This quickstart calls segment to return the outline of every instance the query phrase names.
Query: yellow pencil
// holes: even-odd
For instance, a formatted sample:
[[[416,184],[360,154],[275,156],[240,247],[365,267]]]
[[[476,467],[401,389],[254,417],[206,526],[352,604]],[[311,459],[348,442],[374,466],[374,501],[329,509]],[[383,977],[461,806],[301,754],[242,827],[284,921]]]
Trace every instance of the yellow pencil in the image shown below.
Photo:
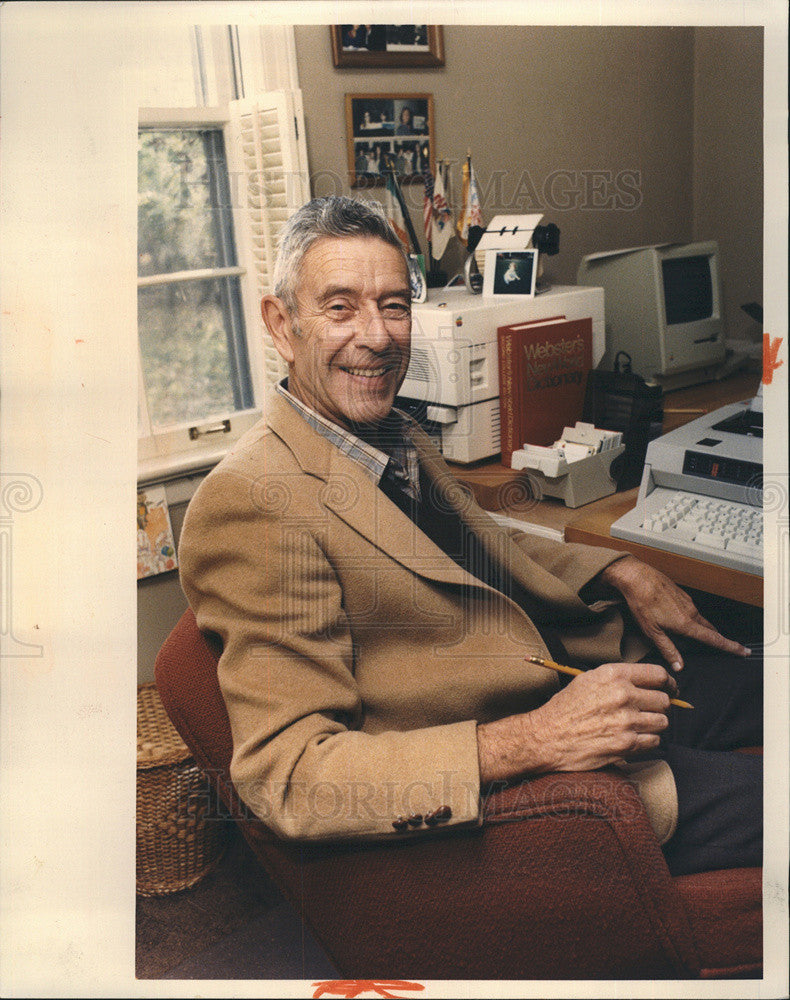
[[[541,666],[572,676],[576,676],[585,672],[581,669],[559,664],[551,660],[541,658],[536,656],[530,655],[525,658],[529,662]],[[670,704],[683,708],[692,709],[693,705],[681,699],[670,698]]]

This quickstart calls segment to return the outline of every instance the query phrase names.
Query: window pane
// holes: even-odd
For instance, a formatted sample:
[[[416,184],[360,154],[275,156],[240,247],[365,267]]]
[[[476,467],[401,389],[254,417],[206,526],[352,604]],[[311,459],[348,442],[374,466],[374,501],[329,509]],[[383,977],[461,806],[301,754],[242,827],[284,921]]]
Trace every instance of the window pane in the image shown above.
[[[200,268],[232,266],[236,263],[230,228],[228,185],[222,134],[219,130],[144,130],[140,132],[138,163],[138,275],[146,276]]]
[[[159,427],[181,422],[203,420],[216,414],[233,411],[246,405],[239,388],[239,377],[232,339],[228,333],[228,316],[238,303],[239,283],[237,278],[220,278],[144,287],[138,290],[138,324],[147,402],[152,423]]]

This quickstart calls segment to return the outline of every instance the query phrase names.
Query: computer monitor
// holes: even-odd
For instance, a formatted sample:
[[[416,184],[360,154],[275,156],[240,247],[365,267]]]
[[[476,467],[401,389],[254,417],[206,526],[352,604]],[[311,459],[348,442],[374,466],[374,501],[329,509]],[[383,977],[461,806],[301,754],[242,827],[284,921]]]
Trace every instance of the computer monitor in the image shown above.
[[[717,243],[709,242],[655,245],[591,254],[582,259],[578,273],[578,284],[604,288],[606,352],[599,367],[612,370],[621,351],[630,357],[632,371],[645,379],[659,382],[666,390],[715,379],[726,357]]]

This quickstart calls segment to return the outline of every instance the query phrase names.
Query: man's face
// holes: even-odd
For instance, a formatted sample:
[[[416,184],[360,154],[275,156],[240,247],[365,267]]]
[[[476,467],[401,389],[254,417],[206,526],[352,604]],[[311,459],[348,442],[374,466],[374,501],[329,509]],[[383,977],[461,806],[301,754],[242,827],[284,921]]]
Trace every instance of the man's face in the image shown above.
[[[377,424],[389,414],[409,363],[411,319],[409,278],[404,259],[397,249],[374,237],[322,238],[310,247],[302,261],[296,297],[297,313],[284,328],[290,355],[289,390],[323,416],[348,429],[354,424]]]

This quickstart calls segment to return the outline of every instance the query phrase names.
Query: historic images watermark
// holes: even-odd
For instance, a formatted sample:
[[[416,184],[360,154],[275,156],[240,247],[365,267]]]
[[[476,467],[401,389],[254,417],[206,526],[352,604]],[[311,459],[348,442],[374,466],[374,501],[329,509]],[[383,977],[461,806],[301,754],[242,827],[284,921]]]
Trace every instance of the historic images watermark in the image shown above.
[[[1,473],[0,478],[0,658],[42,657],[43,646],[18,639],[14,634],[13,601],[13,567],[14,545],[13,532],[15,517],[36,510],[43,497],[42,483],[34,475],[23,473]]]
[[[484,214],[584,211],[634,211],[643,204],[643,177],[640,169],[603,167],[584,169],[560,167],[540,177],[525,169],[518,173],[502,169],[485,174],[476,173],[480,207]],[[298,173],[273,175],[264,171],[245,173],[231,171],[228,176],[229,207],[244,206],[250,197],[255,201],[275,183],[279,192],[284,189],[287,203],[292,204],[301,198],[304,190],[305,176]],[[309,176],[312,197],[349,195],[347,175],[330,170],[315,170]],[[422,184],[404,187],[403,196],[408,207],[417,211],[422,209],[424,194]],[[369,173],[361,172],[354,190],[374,189],[382,183]],[[457,212],[460,208],[460,181],[454,207]]]
[[[643,199],[643,180],[641,171],[634,168],[613,169],[602,167],[580,170],[569,168],[558,168],[541,177],[533,176],[527,169],[517,173],[506,170],[496,170],[487,175],[476,174],[481,211],[494,215],[504,213],[584,211],[634,211],[641,206]],[[347,193],[347,184],[342,176],[332,171],[319,170],[310,175],[314,197],[325,197]],[[422,204],[423,195],[420,187],[414,187],[404,192],[404,199],[410,208],[418,209]],[[356,187],[361,190],[367,186],[363,177]]]
[[[599,820],[603,817],[631,822],[643,815],[643,806],[634,785],[614,778],[593,776],[586,787],[580,784],[578,772],[559,772],[515,785],[502,780],[481,786],[459,772],[439,771],[434,782],[415,780],[402,784],[385,778],[375,783],[367,779],[278,781],[263,778],[226,784],[221,771],[209,769],[203,773],[205,780],[197,790],[187,779],[177,789],[174,810],[178,815],[198,814],[207,822],[223,821],[229,818],[271,822],[275,816],[288,821],[299,819],[328,828],[362,824],[380,836],[381,825],[389,831],[393,817],[412,814],[427,799],[441,801],[465,799],[476,803],[483,817],[504,808],[520,816],[533,811],[542,818]],[[508,797],[505,807],[497,797],[506,790]]]

